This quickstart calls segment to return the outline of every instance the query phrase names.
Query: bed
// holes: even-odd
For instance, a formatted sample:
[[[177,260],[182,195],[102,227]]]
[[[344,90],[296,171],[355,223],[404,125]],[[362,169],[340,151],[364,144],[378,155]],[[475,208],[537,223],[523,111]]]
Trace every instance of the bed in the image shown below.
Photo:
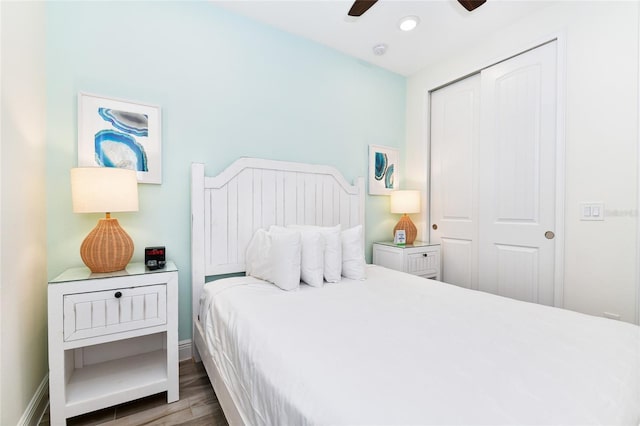
[[[364,183],[360,177],[352,186],[333,167],[242,158],[215,177],[205,177],[203,164],[192,165],[192,269],[193,275],[194,351],[202,360],[229,424],[299,425],[312,424],[640,424],[640,328],[634,325],[519,301],[457,287],[368,264],[365,280],[346,279],[317,288],[301,284],[298,291],[284,291],[270,283],[251,276],[236,276],[206,283],[206,277],[245,271],[245,251],[255,231],[275,225],[308,225],[353,227],[364,223]]]

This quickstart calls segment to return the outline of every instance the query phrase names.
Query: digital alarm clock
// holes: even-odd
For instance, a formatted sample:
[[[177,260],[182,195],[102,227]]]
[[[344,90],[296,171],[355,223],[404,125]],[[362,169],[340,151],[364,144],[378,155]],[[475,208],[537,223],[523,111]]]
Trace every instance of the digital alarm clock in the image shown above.
[[[145,264],[147,268],[151,270],[160,269],[164,268],[166,264],[165,253],[165,246],[159,246],[155,247],[145,247]]]

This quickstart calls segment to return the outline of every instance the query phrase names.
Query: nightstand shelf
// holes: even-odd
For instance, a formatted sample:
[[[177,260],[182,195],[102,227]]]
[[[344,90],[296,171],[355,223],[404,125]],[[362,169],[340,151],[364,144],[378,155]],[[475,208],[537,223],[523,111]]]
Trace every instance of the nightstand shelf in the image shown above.
[[[79,369],[74,369],[67,385],[67,416],[71,417],[98,409],[105,405],[110,406],[164,391],[168,387],[167,364],[167,355],[165,350],[154,351],[126,358],[124,363],[122,359],[117,359],[87,366]],[[95,404],[99,399],[101,404]]]
[[[373,244],[373,262],[374,264],[420,276],[440,280],[441,273],[440,262],[440,245],[427,243],[414,240],[414,244],[401,246],[397,245],[392,242],[377,242]]]
[[[150,271],[141,263],[130,264],[126,270],[107,274],[93,274],[86,268],[69,269],[49,283],[49,347],[50,411],[52,424],[65,424],[67,418],[165,391],[168,403],[178,400],[178,355],[177,326],[178,273],[174,264],[168,261],[165,269]]]

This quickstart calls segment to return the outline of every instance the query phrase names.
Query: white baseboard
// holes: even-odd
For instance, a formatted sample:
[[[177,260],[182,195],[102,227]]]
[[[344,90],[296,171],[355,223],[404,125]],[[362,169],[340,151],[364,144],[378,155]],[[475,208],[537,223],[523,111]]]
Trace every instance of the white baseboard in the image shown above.
[[[188,340],[179,341],[179,361],[181,361],[188,360],[192,358],[192,340],[190,339],[186,339]]]
[[[18,426],[37,426],[45,412],[49,401],[49,377],[47,373],[38,387],[21,418],[18,422]]]

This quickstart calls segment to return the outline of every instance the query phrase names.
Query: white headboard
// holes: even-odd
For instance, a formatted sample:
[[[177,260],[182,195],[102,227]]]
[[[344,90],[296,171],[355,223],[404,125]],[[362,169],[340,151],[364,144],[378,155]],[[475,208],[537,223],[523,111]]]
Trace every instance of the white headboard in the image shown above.
[[[342,224],[343,229],[364,223],[364,200],[365,196],[364,177],[357,178],[354,186],[350,185],[335,168],[325,165],[316,165],[251,158],[240,158],[215,177],[205,177],[204,164],[192,163],[191,200],[192,224],[192,293],[194,310],[193,315],[197,315],[200,292],[207,276],[245,271],[244,257],[247,245],[257,229],[277,225],[302,224],[328,226]]]

